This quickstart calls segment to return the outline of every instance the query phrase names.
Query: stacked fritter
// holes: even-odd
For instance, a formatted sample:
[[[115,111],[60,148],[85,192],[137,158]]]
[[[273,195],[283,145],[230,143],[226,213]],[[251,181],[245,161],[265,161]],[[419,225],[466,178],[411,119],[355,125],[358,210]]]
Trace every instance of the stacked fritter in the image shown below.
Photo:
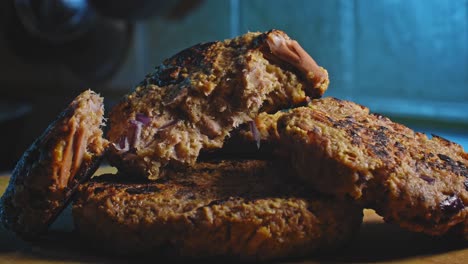
[[[349,240],[359,229],[362,219],[362,209],[350,201],[338,201],[316,195],[296,181],[286,178],[291,172],[289,168],[264,160],[229,160],[198,163],[188,169],[168,171],[165,176],[155,181],[137,182],[133,179],[119,175],[102,176],[81,187],[73,208],[76,224],[81,235],[95,245],[117,252],[138,255],[158,252],[168,256],[197,258],[210,257],[233,257],[242,260],[263,260],[279,258],[304,256],[321,249],[328,250],[336,248]]]
[[[436,136],[430,139],[382,116],[371,114],[367,108],[354,103],[333,98],[319,99],[329,86],[328,73],[313,60],[298,44],[281,31],[274,30],[264,33],[250,33],[226,41],[200,44],[183,51],[165,61],[111,111],[108,141],[102,137],[103,114],[102,99],[90,91],[81,94],[31,147],[16,166],[7,191],[2,198],[0,216],[5,226],[26,239],[38,238],[75,192],[73,211],[76,228],[81,236],[95,246],[129,254],[168,254],[179,258],[232,257],[244,260],[264,260],[307,255],[315,252],[335,249],[351,239],[362,223],[362,208],[373,208],[387,220],[413,231],[441,235],[449,232],[468,238],[468,168],[468,154],[458,145]],[[105,149],[109,161],[120,170],[118,174],[96,177],[88,181]]]
[[[327,249],[339,246],[356,232],[362,220],[362,209],[348,201],[336,201],[305,190],[291,175],[291,169],[271,161],[245,160],[235,157],[225,161],[203,161],[199,155],[222,148],[226,139],[233,131],[253,122],[260,113],[273,113],[281,109],[305,105],[310,98],[320,97],[326,90],[329,82],[326,70],[318,66],[296,41],[290,39],[284,32],[274,30],[266,33],[250,33],[230,40],[197,45],[181,52],[164,62],[137,87],[135,92],[127,96],[111,111],[108,138],[112,142],[108,157],[112,164],[118,168],[121,174],[109,180],[97,180],[81,187],[74,205],[74,212],[78,228],[85,237],[109,248],[141,253],[154,251],[161,247],[177,256],[203,257],[226,256],[249,260],[305,255],[320,248]],[[116,184],[115,179],[128,178],[127,182]]]
[[[135,92],[127,96],[110,113],[110,129],[108,136],[113,145],[110,149],[109,157],[113,164],[123,171],[156,180],[167,166],[195,163],[201,151],[221,148],[225,140],[236,127],[251,121],[261,112],[272,112],[306,103],[307,97],[314,98],[320,97],[328,87],[328,74],[326,70],[318,66],[312,58],[302,49],[296,41],[290,39],[284,32],[275,30],[265,33],[251,33],[226,41],[200,44],[183,51],[165,61],[137,87]]]
[[[329,194],[341,199],[350,198],[365,208],[371,208],[384,217],[385,221],[395,223],[406,229],[431,235],[442,235],[449,232],[468,239],[468,175],[468,155],[461,146],[435,135],[429,138],[424,134],[416,132],[381,115],[370,113],[368,108],[352,102],[329,97],[313,100],[308,106],[291,109],[273,114],[261,114],[255,119],[262,141],[275,143],[286,154],[295,173],[317,191]],[[248,140],[255,140],[251,132],[247,131],[242,134]]]

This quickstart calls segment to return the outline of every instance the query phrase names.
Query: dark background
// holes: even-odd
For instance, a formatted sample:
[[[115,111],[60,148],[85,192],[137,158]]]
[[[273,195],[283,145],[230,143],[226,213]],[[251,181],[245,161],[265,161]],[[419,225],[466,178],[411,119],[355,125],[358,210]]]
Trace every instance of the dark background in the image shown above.
[[[160,4],[131,12],[131,6],[124,8],[125,12],[98,12],[91,22],[82,26],[79,36],[53,42],[31,35],[17,15],[13,1],[0,1],[0,137],[5,143],[0,149],[0,170],[9,170],[24,150],[46,127],[69,101],[84,89],[90,88],[99,92],[105,97],[108,109],[124,94],[130,92],[141,79],[165,58],[195,43],[229,38],[250,31],[264,31],[274,28],[283,30],[298,41],[317,61],[329,71],[331,82],[327,95],[352,100],[370,107],[372,111],[383,114],[423,132],[433,132],[458,142],[468,148],[468,0],[376,0],[294,0],[241,0],[155,1]],[[141,7],[149,4],[142,0],[125,2]]]

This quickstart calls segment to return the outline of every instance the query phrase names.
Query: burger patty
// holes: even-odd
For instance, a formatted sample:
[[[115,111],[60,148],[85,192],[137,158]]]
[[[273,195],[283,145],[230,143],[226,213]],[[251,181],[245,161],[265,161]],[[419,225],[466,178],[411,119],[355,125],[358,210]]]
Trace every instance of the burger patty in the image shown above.
[[[460,145],[434,135],[430,139],[424,134],[416,132],[381,115],[369,113],[369,108],[351,102],[332,98],[312,100],[309,106],[292,109],[277,117],[277,133],[271,133],[274,140],[279,140],[290,155],[292,164],[299,176],[310,182],[312,187],[319,191],[341,197],[350,196],[365,206],[374,209],[389,222],[394,222],[407,229],[432,235],[442,235],[453,229],[468,239],[468,155]],[[272,124],[271,119],[266,118],[266,124]]]
[[[77,230],[86,240],[100,248],[104,247],[113,252],[124,252],[130,254],[155,254],[159,251],[171,252],[170,256],[203,258],[210,257],[233,257],[245,260],[263,260],[308,254],[320,249],[331,249],[343,244],[359,229],[362,219],[362,209],[348,201],[339,201],[315,195],[289,177],[290,171],[271,161],[247,160],[198,163],[191,168],[172,171],[156,181],[135,183],[135,178],[112,175],[96,177],[91,181],[81,186],[73,205],[73,215]]]
[[[107,145],[107,141],[102,138],[103,131],[99,128],[103,125],[103,99],[93,92],[89,90],[79,95],[58,117],[30,147],[23,155],[14,168],[9,184],[0,202],[0,219],[5,227],[12,230],[23,238],[32,239],[45,232],[49,225],[66,205],[72,193],[79,183],[89,178],[94,172]]]
[[[329,82],[327,71],[318,65],[297,42],[291,39],[283,31],[273,30],[265,33],[248,33],[239,37],[223,41],[199,44],[185,50],[166,60],[137,87],[135,92],[125,97],[110,113],[110,129],[107,136],[112,143],[109,154],[109,161],[121,170],[133,175],[138,175],[152,179],[160,178],[160,169],[168,165],[194,164],[201,151],[207,151],[222,148],[225,139],[233,129],[242,124],[250,122],[260,112],[274,112],[280,109],[299,105],[306,102],[307,97],[318,98],[326,91]]]

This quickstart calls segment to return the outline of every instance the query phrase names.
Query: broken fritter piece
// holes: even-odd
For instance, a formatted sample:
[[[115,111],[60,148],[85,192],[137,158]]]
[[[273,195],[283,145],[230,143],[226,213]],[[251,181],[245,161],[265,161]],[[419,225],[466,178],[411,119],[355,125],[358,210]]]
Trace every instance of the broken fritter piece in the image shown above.
[[[328,72],[319,66],[299,45],[296,41],[292,40],[282,31],[273,30],[265,33],[248,33],[242,36],[222,42],[213,42],[196,45],[177,54],[164,62],[137,87],[135,92],[129,95],[110,112],[110,129],[107,136],[112,143],[109,153],[109,161],[121,170],[133,175],[137,174],[150,179],[157,179],[160,175],[160,170],[168,165],[194,164],[201,150],[220,149],[233,129],[252,120],[261,112],[276,112],[277,110],[303,104],[308,96],[315,98],[321,96],[328,86]]]
[[[89,90],[79,95],[29,148],[23,155],[14,168],[9,184],[0,202],[0,218],[3,225],[25,239],[33,239],[44,233],[56,217],[67,204],[71,195],[79,183],[89,178],[94,172],[107,145],[107,141],[102,138],[103,133],[100,127],[103,125],[103,99],[93,92]]]

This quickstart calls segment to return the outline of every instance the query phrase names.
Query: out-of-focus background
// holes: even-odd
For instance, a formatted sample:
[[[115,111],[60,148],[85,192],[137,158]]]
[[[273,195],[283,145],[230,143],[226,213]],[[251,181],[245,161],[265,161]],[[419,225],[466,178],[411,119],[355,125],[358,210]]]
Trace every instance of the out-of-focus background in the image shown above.
[[[183,49],[196,43],[225,39],[251,31],[264,31],[274,28],[283,30],[300,43],[316,60],[329,71],[331,82],[327,95],[352,100],[370,107],[372,111],[384,114],[419,131],[432,132],[460,143],[468,150],[468,0],[326,0],[176,0],[172,1],[66,0],[5,0],[0,3],[0,139],[4,142],[0,148],[0,170],[9,170],[27,147],[68,103],[84,89],[89,88],[101,92],[109,109],[123,95],[131,91],[140,80],[164,59]]]

